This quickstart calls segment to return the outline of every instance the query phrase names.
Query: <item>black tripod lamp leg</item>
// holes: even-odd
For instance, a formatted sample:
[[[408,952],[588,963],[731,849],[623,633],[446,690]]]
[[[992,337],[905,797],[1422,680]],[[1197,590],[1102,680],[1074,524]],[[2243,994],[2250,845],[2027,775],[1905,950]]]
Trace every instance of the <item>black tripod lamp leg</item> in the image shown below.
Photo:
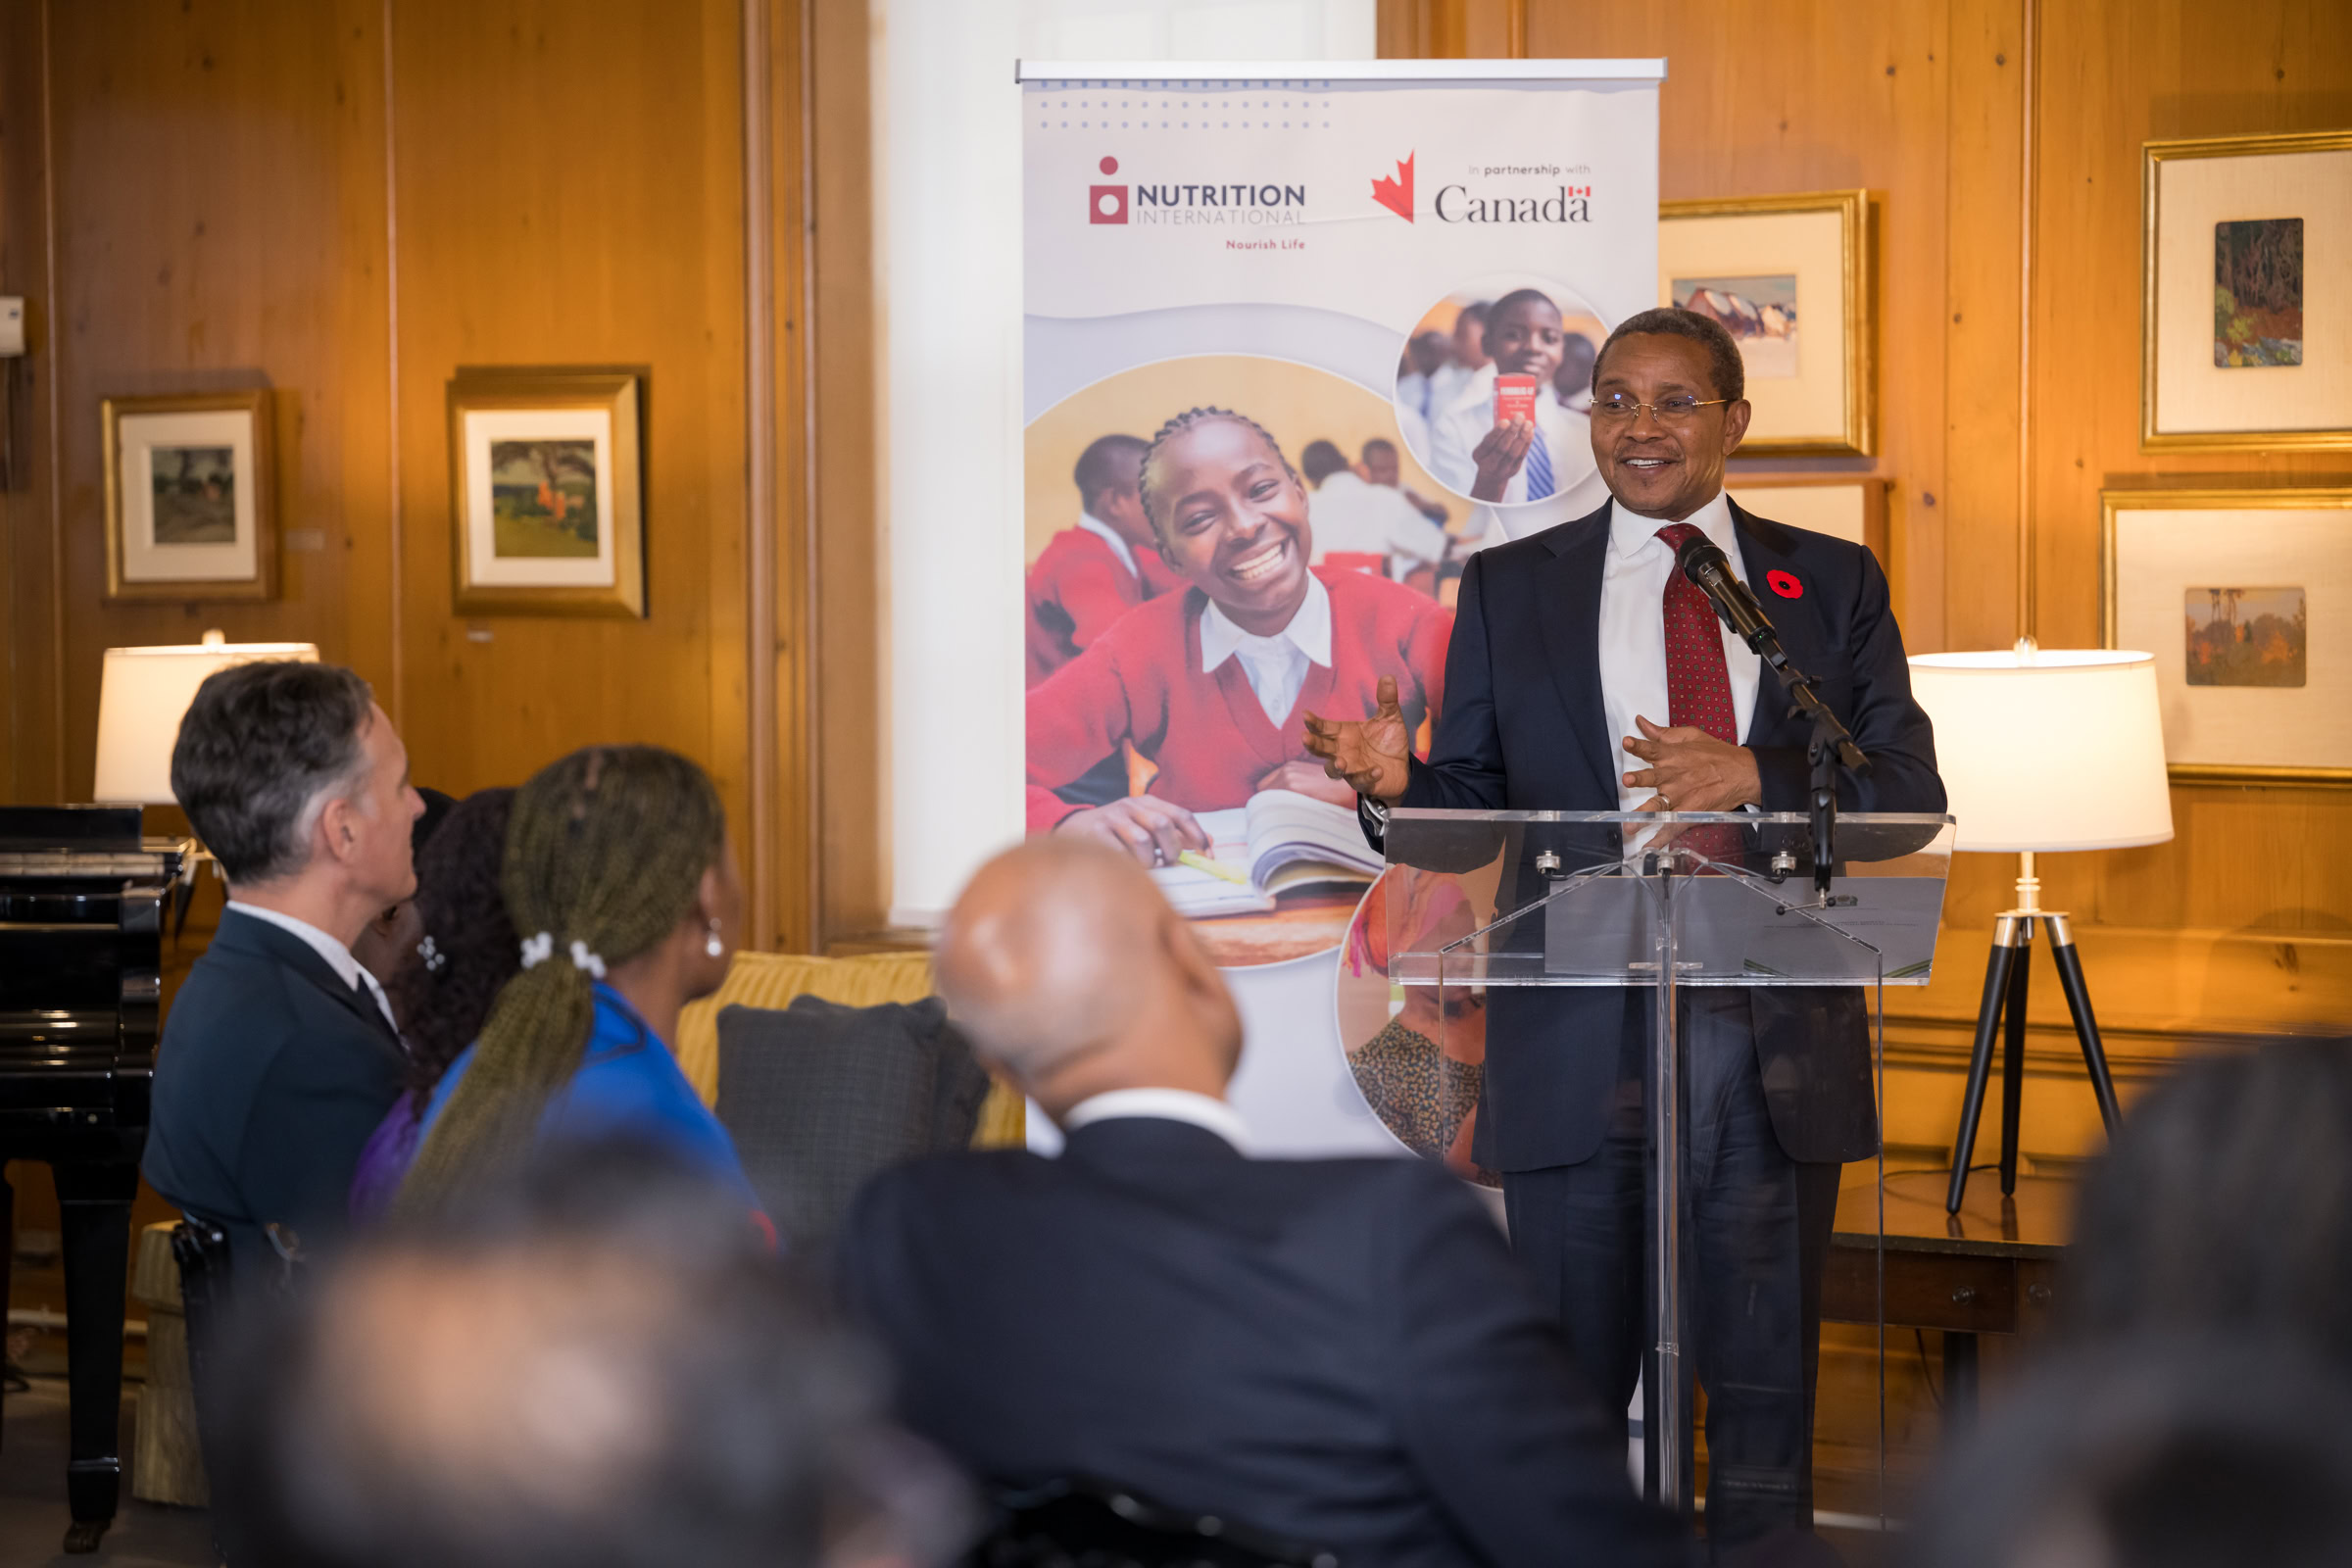
[[[2016,1189],[2027,1020],[2031,971],[2031,943],[2034,923],[2031,918],[2018,921],[2020,936],[2004,1007],[2000,1178],[2002,1194],[2013,1195]]]
[[[2018,962],[2019,921],[2007,914],[1998,918],[1990,952],[1960,1123],[1954,1147],[1946,1212],[1957,1213],[1961,1207],[1991,1063],[1994,1041],[2013,967]]]
[[[2106,1132],[2112,1135],[2120,1121],[2120,1110],[2077,949],[2064,915],[2048,915],[2051,951],[2070,1008]]]

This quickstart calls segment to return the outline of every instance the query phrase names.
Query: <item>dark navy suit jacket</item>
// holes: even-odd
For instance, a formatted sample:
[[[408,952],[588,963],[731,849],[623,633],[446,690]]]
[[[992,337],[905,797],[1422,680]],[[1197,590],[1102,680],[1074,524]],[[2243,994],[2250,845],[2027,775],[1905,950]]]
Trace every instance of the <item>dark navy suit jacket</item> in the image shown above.
[[[1446,700],[1426,764],[1415,760],[1402,806],[1417,808],[1612,811],[1620,808],[1615,736],[1610,735],[1599,676],[1598,621],[1612,503],[1589,515],[1472,557],[1464,571],[1446,669]],[[1883,571],[1865,547],[1760,518],[1732,504],[1743,579],[1760,586],[1776,570],[1795,579],[1799,596],[1760,595],[1792,664],[1805,672],[1874,764],[1866,775],[1839,774],[1840,810],[1941,813],[1947,798],[1936,768],[1931,721],[1911,697],[1908,667]],[[1477,1137],[1482,1161],[1506,1172],[1579,1163],[1597,1150],[1612,1101],[1628,992],[1613,988],[1501,988],[1491,990],[1484,1093]],[[1842,1161],[1868,1156],[1877,1142],[1863,994],[1855,988],[1768,988],[1749,991],[1758,1062],[1779,1142],[1792,1160]],[[1744,744],[1757,756],[1764,810],[1804,812],[1810,805],[1809,721],[1793,714],[1786,688],[1764,665]]]
[[[1202,1127],[1140,1116],[1078,1128],[1057,1160],[1019,1151],[953,1153],[882,1173],[859,1196],[843,1234],[841,1279],[851,1306],[893,1354],[905,1419],[985,1480],[1014,1487],[1082,1474],[1331,1551],[1349,1566],[1682,1562],[1680,1532],[1632,1494],[1624,1450],[1516,1270],[1498,1229],[1457,1180],[1416,1159],[1251,1160]]]
[[[158,1048],[150,1133],[141,1167],[151,1186],[177,1207],[224,1226],[239,1273],[270,1257],[262,1227],[274,1221],[296,1230],[307,1250],[332,1241],[347,1221],[350,1185],[360,1152],[404,1087],[407,1062],[396,1036],[366,987],[350,988],[314,950],[293,933],[231,909],[172,1002]]]

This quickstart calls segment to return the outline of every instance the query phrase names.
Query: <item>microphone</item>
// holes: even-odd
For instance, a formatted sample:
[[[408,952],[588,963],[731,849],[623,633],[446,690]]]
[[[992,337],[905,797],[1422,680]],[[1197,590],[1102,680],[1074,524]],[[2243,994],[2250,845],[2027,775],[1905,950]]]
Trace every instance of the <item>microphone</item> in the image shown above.
[[[1676,567],[1704,592],[1730,628],[1777,674],[1796,705],[1795,710],[1810,715],[1832,746],[1834,755],[1856,772],[1868,772],[1870,764],[1844,726],[1820,700],[1809,677],[1790,663],[1777,633],[1749,589],[1735,575],[1725,553],[1701,534],[1694,534],[1676,551]]]
[[[1772,625],[1749,589],[1733,573],[1726,554],[1703,535],[1694,533],[1676,553],[1676,568],[1705,594],[1734,632],[1779,672],[1788,661]]]

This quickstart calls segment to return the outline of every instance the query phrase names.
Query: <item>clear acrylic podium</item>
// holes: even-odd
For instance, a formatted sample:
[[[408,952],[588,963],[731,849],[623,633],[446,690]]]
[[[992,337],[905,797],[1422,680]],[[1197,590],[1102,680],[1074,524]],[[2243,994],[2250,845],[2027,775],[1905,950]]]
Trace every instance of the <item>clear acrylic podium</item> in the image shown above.
[[[1688,1513],[1691,1436],[1685,1166],[1690,1129],[1686,1053],[1693,1036],[1686,988],[1853,987],[1863,990],[1870,1035],[1870,1097],[1883,1107],[1883,988],[1929,982],[1954,831],[1949,816],[1847,813],[1836,817],[1828,901],[1816,892],[1809,818],[1799,814],[1455,811],[1402,808],[1393,811],[1386,833],[1389,979],[1393,997],[1435,986],[1439,1024],[1495,987],[1607,987],[1640,989],[1649,1006],[1644,1093],[1645,1183],[1643,1479],[1651,1495]],[[1867,1285],[1878,1328],[1877,1498],[1862,1511],[1884,1515],[1885,1414],[1882,1195],[1873,1206]],[[1536,1049],[1619,1053],[1621,1040],[1556,1038]],[[1708,1115],[1696,1129],[1704,1146],[1718,1124]],[[1883,1139],[1873,1190],[1884,1194]],[[1840,1241],[1853,1242],[1857,1223],[1847,1218]]]

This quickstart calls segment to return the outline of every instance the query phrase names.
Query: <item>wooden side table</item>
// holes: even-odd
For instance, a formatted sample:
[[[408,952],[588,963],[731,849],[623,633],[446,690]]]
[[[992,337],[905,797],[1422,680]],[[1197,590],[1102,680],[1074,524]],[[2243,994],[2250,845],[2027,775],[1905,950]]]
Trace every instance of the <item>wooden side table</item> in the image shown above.
[[[2076,1190],[2073,1182],[2047,1177],[2020,1177],[2015,1197],[2004,1197],[1990,1181],[1971,1184],[1959,1214],[1945,1213],[1946,1168],[1888,1168],[1885,1193],[1884,1317],[1886,1326],[1938,1330],[1943,1334],[1944,1416],[1947,1432],[1965,1426],[1975,1415],[1981,1335],[2031,1333],[2048,1316],[2061,1287],[2059,1264],[2070,1234]],[[1824,1275],[1821,1312],[1824,1320],[1867,1324],[1879,1321],[1879,1257],[1873,1163],[1848,1166]]]

